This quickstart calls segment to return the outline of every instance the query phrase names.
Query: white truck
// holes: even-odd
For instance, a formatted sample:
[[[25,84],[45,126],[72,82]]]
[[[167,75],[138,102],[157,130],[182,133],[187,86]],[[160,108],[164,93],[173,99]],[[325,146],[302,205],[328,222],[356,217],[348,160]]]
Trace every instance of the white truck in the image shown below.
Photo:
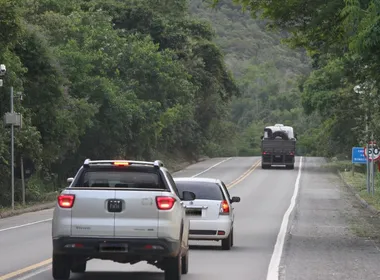
[[[261,144],[262,160],[261,164],[263,169],[267,169],[274,165],[285,165],[286,168],[290,169],[294,169],[295,158],[296,148],[297,136],[294,132],[293,127],[289,126],[285,126],[282,124],[276,124],[273,126],[268,126],[264,128],[264,134],[261,138]]]

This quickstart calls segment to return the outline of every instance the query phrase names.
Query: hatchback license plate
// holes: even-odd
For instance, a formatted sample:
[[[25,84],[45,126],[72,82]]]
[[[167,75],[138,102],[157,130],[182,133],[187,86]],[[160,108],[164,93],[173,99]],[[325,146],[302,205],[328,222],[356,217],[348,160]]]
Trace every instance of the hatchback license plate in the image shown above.
[[[187,209],[186,212],[187,215],[192,216],[201,216],[202,214],[202,209]]]

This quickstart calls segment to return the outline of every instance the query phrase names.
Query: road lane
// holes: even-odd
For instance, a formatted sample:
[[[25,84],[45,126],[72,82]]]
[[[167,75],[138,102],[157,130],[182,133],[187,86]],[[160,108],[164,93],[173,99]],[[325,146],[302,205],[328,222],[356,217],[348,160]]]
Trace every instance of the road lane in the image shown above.
[[[236,277],[240,279],[265,279],[268,266],[283,216],[289,205],[298,172],[296,163],[296,170],[275,169],[263,170],[259,166],[255,171],[248,173],[246,178],[230,189],[231,195],[241,196],[241,203],[235,205],[235,234],[234,246],[231,251],[220,251],[220,242],[203,242],[191,241],[190,262],[189,274],[182,278],[191,280],[204,280],[216,277],[221,280]],[[81,275],[72,274],[72,279],[107,279],[111,278],[115,280],[128,278],[144,280],[163,279],[163,273],[154,267],[143,263],[132,265],[120,264],[107,261],[93,260],[88,263],[88,273]],[[50,234],[51,228],[50,223],[44,223],[15,230],[21,235],[29,235],[37,238],[38,242],[31,241],[28,252],[37,252],[38,257],[33,257],[24,254],[18,255],[17,259],[13,258],[14,267],[21,268],[31,264],[46,259],[51,258],[51,238]],[[259,158],[246,158],[232,158],[199,175],[199,177],[217,177],[230,184],[249,169]],[[213,159],[192,166],[181,172],[174,174],[175,177],[192,176],[203,171],[225,159]],[[20,279],[43,280],[52,279],[50,266],[40,268],[46,271],[37,271],[33,274]],[[26,243],[17,239],[12,240],[20,242],[12,247],[19,252]],[[38,232],[39,236],[30,234],[32,227]],[[0,276],[6,267],[1,263]],[[17,256],[11,253],[11,258]],[[8,237],[10,242],[13,237]],[[2,252],[0,256],[3,260]],[[8,264],[13,262],[8,260]]]

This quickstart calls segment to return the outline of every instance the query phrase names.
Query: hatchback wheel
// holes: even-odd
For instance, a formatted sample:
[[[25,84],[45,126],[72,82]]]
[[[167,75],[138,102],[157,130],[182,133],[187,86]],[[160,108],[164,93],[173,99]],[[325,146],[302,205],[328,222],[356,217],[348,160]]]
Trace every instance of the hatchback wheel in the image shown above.
[[[184,256],[182,256],[181,263],[181,272],[182,274],[186,274],[188,273],[189,259],[189,255],[188,250]]]
[[[227,238],[222,240],[222,250],[230,250],[232,246],[232,240],[231,236],[232,237],[231,233],[230,233]]]
[[[233,228],[231,230],[231,246],[232,248],[234,244],[233,241],[234,241]]]

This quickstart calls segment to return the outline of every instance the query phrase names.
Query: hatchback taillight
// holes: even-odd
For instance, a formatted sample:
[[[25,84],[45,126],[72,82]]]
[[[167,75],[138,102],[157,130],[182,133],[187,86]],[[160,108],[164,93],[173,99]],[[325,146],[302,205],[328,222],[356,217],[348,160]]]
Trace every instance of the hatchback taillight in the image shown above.
[[[226,215],[230,213],[230,208],[228,202],[225,200],[221,202],[220,210],[220,214],[222,215]]]
[[[60,194],[57,199],[58,201],[58,205],[62,208],[72,208],[74,204],[75,199],[75,195],[71,194]]]

